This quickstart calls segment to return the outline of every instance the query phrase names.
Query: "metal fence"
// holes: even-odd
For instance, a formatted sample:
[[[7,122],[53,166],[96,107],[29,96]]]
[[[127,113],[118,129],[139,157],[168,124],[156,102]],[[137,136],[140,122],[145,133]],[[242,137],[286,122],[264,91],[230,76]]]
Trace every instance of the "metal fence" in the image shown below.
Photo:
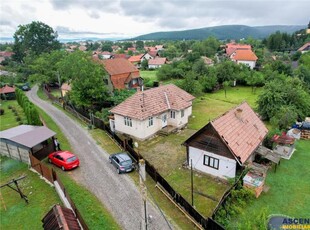
[[[75,214],[81,225],[84,230],[88,230],[89,229],[81,215],[75,204],[72,200],[67,191],[65,187],[55,171],[52,169],[51,169],[45,165],[38,159],[32,155],[30,154],[31,167],[36,170],[36,171],[54,185],[54,181],[57,181],[59,185],[65,196],[69,202]]]

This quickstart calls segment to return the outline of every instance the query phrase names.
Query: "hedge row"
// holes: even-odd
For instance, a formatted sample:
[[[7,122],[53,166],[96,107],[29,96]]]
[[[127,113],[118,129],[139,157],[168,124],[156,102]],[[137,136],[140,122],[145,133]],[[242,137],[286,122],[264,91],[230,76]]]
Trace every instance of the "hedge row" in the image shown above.
[[[41,120],[40,119],[39,114],[36,108],[32,102],[30,102],[28,98],[21,89],[16,88],[15,91],[17,103],[22,107],[27,119],[27,123],[30,125],[36,125],[41,126],[42,124]]]

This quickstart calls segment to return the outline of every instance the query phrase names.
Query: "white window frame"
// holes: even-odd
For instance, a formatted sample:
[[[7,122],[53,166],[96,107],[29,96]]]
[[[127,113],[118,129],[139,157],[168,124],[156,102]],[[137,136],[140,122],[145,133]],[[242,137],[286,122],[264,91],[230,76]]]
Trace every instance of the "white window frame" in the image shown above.
[[[148,121],[148,125],[149,127],[154,125],[153,117],[149,117]]]
[[[183,118],[185,113],[185,111],[183,110],[181,110],[181,118]]]
[[[170,113],[170,118],[171,118],[175,119],[176,113],[175,111],[171,110]]]
[[[124,117],[124,124],[127,126],[132,127],[132,119],[128,117]]]

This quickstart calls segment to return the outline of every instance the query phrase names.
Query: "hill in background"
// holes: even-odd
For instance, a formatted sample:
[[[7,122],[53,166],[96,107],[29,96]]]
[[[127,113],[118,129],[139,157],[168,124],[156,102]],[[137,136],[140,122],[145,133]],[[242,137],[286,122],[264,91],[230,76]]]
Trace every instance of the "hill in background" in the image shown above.
[[[263,26],[257,26],[253,27],[241,25],[226,25],[222,26],[219,26],[188,30],[181,31],[161,32],[157,32],[139,36],[129,40],[192,40],[200,40],[208,38],[209,36],[213,36],[220,40],[235,39],[239,39],[251,37],[255,39],[262,39],[277,31],[289,33],[293,33],[299,30],[304,29],[308,26],[304,25],[291,25],[293,26],[285,25]]]

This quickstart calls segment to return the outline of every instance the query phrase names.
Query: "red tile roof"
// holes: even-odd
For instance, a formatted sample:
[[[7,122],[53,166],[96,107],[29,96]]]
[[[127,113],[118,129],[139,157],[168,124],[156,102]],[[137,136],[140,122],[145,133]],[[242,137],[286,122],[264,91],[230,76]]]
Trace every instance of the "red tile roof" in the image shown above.
[[[298,51],[310,50],[309,46],[310,48],[310,42],[307,43],[303,45],[303,46],[298,49]]]
[[[171,109],[174,110],[181,110],[189,107],[192,105],[192,101],[195,97],[183,90],[172,84],[170,84],[143,91],[138,92],[120,104],[113,108],[110,112],[124,116],[140,120],[145,120],[146,118],[160,114]]]
[[[132,63],[125,59],[121,59],[112,59],[102,60],[101,62],[105,67],[106,71],[111,75],[115,75],[118,74],[135,72],[139,71]]]
[[[131,63],[136,62],[140,62],[141,60],[141,56],[142,58],[143,54],[139,54],[141,55],[132,56],[127,60],[131,62]]]
[[[232,109],[216,119],[211,122],[211,123],[222,139],[226,144],[236,158],[240,159],[239,161],[243,164],[261,143],[268,132],[268,130],[263,123],[249,105],[245,101],[242,104]]]
[[[234,60],[239,61],[256,61],[258,59],[254,52],[251,50],[236,50],[232,56],[231,58]]]
[[[11,52],[5,51],[1,51],[0,54],[1,57],[10,57],[15,53]]]
[[[0,94],[14,93],[15,91],[15,87],[11,87],[7,85],[3,86],[5,87],[0,88]]]
[[[63,83],[61,87],[62,90],[67,91],[71,91],[71,85],[68,83]]]
[[[168,58],[163,58],[157,57],[153,59],[149,59],[148,62],[149,65],[162,65],[166,63],[167,59]]]
[[[125,84],[129,82],[131,79],[135,78],[139,78],[140,76],[139,70],[130,62],[126,59],[125,59],[119,58],[121,59],[115,59],[97,60],[104,65],[105,69],[108,73],[110,76],[113,85],[115,89],[123,89],[125,88]]]
[[[229,57],[237,50],[251,50],[251,46],[246,44],[245,44],[229,43],[227,44],[226,45],[226,53],[228,57],[229,55]]]
[[[113,54],[113,57],[116,59],[128,59],[129,57],[129,55],[123,54]]]

